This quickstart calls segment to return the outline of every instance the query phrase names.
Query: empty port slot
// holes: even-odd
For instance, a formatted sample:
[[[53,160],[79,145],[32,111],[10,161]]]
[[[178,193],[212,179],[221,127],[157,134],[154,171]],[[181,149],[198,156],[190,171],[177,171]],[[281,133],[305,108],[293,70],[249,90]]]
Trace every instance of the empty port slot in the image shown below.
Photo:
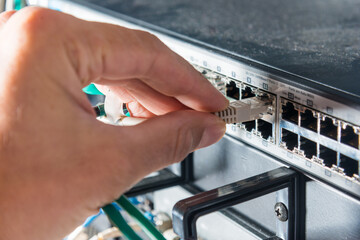
[[[296,147],[298,146],[298,135],[287,130],[286,129],[282,129],[282,136],[281,141],[286,144],[287,149],[292,150]]]
[[[317,118],[314,117],[312,111],[307,109],[305,112],[300,114],[301,116],[301,126],[307,129],[311,130],[315,132],[317,132]]]
[[[254,97],[255,95],[254,91],[249,87],[248,86],[244,88],[241,92],[241,98],[244,99]]]
[[[272,124],[261,119],[259,119],[258,122],[258,131],[262,133],[261,134],[264,139],[269,139],[267,138],[272,137]]]
[[[226,84],[226,96],[238,100],[240,99],[240,91],[238,87],[237,87],[235,82],[233,81],[232,81],[228,84]]]
[[[355,148],[358,148],[359,144],[359,136],[354,132],[354,128],[353,127],[348,125],[346,128],[341,130],[341,143],[343,143],[347,145],[351,146]]]
[[[314,156],[316,156],[317,148],[317,147],[316,143],[306,138],[302,137],[300,137],[300,150],[304,151],[305,156],[310,159]]]
[[[352,177],[354,173],[355,174],[358,174],[359,172],[359,170],[358,161],[356,160],[341,154],[340,157],[340,167],[343,168],[346,175]]]
[[[337,152],[328,148],[324,146],[320,145],[319,153],[319,157],[324,160],[324,164],[328,167],[331,167],[333,165],[337,165]]]
[[[255,120],[250,121],[244,122],[242,124],[244,125],[246,130],[250,132],[253,130],[251,129],[255,129]]]
[[[320,134],[333,139],[336,140],[337,140],[337,126],[335,125],[334,124],[331,118],[325,117],[324,122],[322,119],[320,122]]]
[[[292,122],[296,124],[298,124],[298,112],[295,108],[293,103],[289,102],[287,102],[285,106],[284,104],[282,107],[282,119],[285,120]]]

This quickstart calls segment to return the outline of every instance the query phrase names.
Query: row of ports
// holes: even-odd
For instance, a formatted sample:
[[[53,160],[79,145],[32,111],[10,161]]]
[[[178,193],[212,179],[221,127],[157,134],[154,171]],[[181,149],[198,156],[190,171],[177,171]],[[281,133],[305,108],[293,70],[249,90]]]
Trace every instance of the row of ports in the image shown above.
[[[283,120],[291,122],[299,126],[315,132],[332,139],[336,141],[339,139],[341,143],[345,144],[354,148],[359,149],[359,138],[358,127],[348,124],[334,118],[327,116],[325,116],[320,113],[310,109],[304,107],[302,112],[297,108],[295,108],[295,104],[289,101],[284,101],[282,105],[282,112],[281,117]]]
[[[225,95],[228,97],[236,100],[250,98],[255,96],[259,94],[256,93],[256,89],[250,86],[243,84],[242,83],[240,88],[239,88],[235,81],[230,81],[230,82],[226,84],[226,91]]]
[[[228,78],[224,76],[222,76],[216,73],[197,67],[197,68],[212,84],[212,85],[225,95],[227,97],[234,100],[237,100],[249,98],[256,96],[265,97],[270,97],[274,99],[276,97],[272,95],[247,84],[235,81]]]
[[[249,98],[253,97],[258,96],[270,97],[270,95],[251,86],[231,80],[226,79],[223,77],[212,72],[206,70],[202,70],[202,74],[221,92],[227,97],[231,99],[237,100]],[[255,120],[244,122],[241,124],[246,131],[251,132],[256,132],[259,137],[260,135],[263,139],[268,140],[273,137],[273,124],[268,122],[261,119],[257,119],[259,120]]]
[[[232,80],[227,79],[225,76],[222,76],[210,71],[203,69],[199,68],[198,70],[201,70],[201,72],[214,86],[216,88],[226,96],[235,100],[243,99],[255,96],[254,89],[253,89],[249,86],[245,86]],[[241,87],[240,88],[237,86],[241,85]]]
[[[355,174],[359,174],[359,162],[356,160],[344,155],[337,152],[324,146],[292,132],[282,128],[281,133],[281,145],[291,151],[296,151],[304,155],[306,158],[311,159],[314,157],[321,159],[324,165],[328,167],[338,166],[343,169],[345,174],[351,177]]]
[[[242,124],[246,131],[251,132],[255,132],[264,139],[266,140],[270,140],[273,136],[273,124],[268,122],[261,119],[257,119],[259,120],[256,120],[244,122]]]
[[[360,127],[354,126],[306,107],[290,101],[282,99],[282,106],[280,109],[280,119],[293,123],[301,127],[317,133],[321,135],[355,148],[359,150],[359,131]],[[359,174],[359,161],[335,151],[318,143],[299,135],[285,129],[280,130],[281,145],[292,151],[296,152],[309,159],[322,163],[325,167],[333,168],[340,172],[343,171],[347,176],[352,177]],[[226,96],[231,99],[237,100],[249,98],[256,96],[272,97],[275,104],[275,96],[245,83],[239,82],[213,72],[201,69],[202,74],[221,92]],[[261,137],[266,140],[270,140],[274,139],[274,121],[260,119],[241,123],[241,127],[247,131]]]
[[[230,82],[226,84],[226,96],[233,99],[237,99],[235,100],[250,98],[256,96],[260,96],[269,97],[269,95],[268,94],[253,87],[249,86],[245,84],[241,84],[241,85],[240,89],[234,81],[230,81]],[[244,122],[242,124],[246,130],[246,131],[251,132],[255,132],[264,139],[267,140],[271,139],[273,136],[273,124],[268,122],[261,119],[257,119],[259,120],[256,120]]]

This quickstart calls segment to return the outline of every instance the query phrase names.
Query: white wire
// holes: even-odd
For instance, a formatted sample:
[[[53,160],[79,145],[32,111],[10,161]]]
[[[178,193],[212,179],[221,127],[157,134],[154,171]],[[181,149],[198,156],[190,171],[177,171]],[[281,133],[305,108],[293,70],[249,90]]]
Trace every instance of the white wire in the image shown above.
[[[14,0],[6,0],[5,9],[6,11],[13,10],[14,10]]]
[[[90,240],[101,240],[109,238],[114,238],[123,236],[122,235],[122,233],[115,227],[104,230],[100,233],[99,233],[91,238]]]
[[[72,233],[71,233],[67,236],[67,240],[84,240],[88,239],[88,236],[85,231],[86,229],[82,226],[77,227]]]
[[[119,230],[118,228],[114,227],[107,229],[101,232],[89,239],[92,240],[103,240],[111,238],[122,237],[123,235]],[[129,224],[132,229],[137,232],[142,230],[141,229],[138,225],[137,225],[133,223],[131,223]]]

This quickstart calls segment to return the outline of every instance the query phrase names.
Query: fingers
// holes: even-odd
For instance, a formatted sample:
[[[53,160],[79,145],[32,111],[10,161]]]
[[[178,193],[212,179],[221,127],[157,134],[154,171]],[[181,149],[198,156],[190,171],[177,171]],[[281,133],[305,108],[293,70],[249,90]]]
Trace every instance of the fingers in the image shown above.
[[[149,118],[156,116],[156,115],[151,112],[144,107],[139,103],[135,101],[127,103],[127,109],[132,117]]]
[[[124,80],[120,81],[117,85],[110,86],[106,86],[107,90],[116,95],[126,103],[131,102],[137,102],[149,111],[156,115],[162,115],[172,111],[183,110],[188,109],[176,99],[162,94],[158,92],[141,81],[137,79],[132,79],[128,80]],[[109,93],[105,89],[105,96]],[[104,90],[104,87],[99,87]],[[130,111],[134,112],[131,108]]]
[[[7,11],[0,14],[0,31],[1,29],[14,13],[16,13],[16,11]]]
[[[162,116],[153,118],[133,127],[125,127],[105,126],[101,127],[101,138],[106,138],[114,147],[114,155],[110,158],[106,159],[108,165],[111,169],[115,169],[119,168],[119,159],[122,159],[121,167],[129,166],[129,170],[134,177],[133,181],[137,181],[147,174],[171,164],[183,160],[187,154],[197,149],[208,146],[218,141],[225,134],[225,124],[222,120],[211,114],[207,113],[202,113],[188,110],[175,112]]]
[[[152,88],[164,95],[176,98],[183,104],[193,109],[201,111],[217,111],[226,108],[228,102],[224,96],[220,93],[199,73],[188,63],[182,58],[173,52],[154,36],[144,32],[131,30],[108,24],[98,23],[89,23],[88,27],[94,31],[88,37],[97,40],[89,41],[94,52],[98,52],[97,62],[102,66],[101,70],[95,78],[115,79],[134,78],[140,79]]]
[[[24,43],[33,45],[28,58],[34,58],[36,52],[46,52],[46,56],[37,61],[41,65],[47,65],[50,60],[56,59],[58,64],[45,69],[56,79],[61,79],[62,83],[76,85],[68,79],[74,79],[74,74],[79,79],[78,85],[87,85],[100,79],[110,79],[116,81],[124,79],[139,79],[151,88],[162,95],[174,98],[182,104],[190,108],[201,111],[215,111],[224,109],[228,104],[226,98],[220,93],[199,73],[187,62],[167,47],[153,35],[140,31],[132,30],[109,24],[83,21],[68,15],[46,9],[36,8],[27,8],[20,11],[17,19],[20,23],[13,26],[23,28],[23,35],[15,36],[27,39]],[[53,36],[48,47],[44,51],[45,35]],[[59,67],[68,69],[59,76]],[[67,26],[62,29],[58,26]]]
[[[46,68],[57,80],[59,65],[69,69],[66,73],[70,76],[61,76],[62,83],[69,84],[73,74],[77,75],[80,84],[84,86],[102,79],[109,79],[117,82],[126,79],[139,79],[155,91],[165,96],[174,98],[182,104],[190,108],[201,111],[215,111],[224,109],[228,104],[226,98],[211,85],[207,80],[182,58],[171,50],[153,35],[142,31],[132,30],[109,24],[83,21],[68,15],[47,9],[35,8],[27,8],[19,12],[17,20],[21,22],[20,26],[28,39],[27,43],[33,46],[31,53],[38,51],[45,52],[47,54],[39,64],[47,65],[50,59],[55,59],[59,63],[52,68]],[[43,46],[47,35],[54,36],[51,40],[51,50],[45,51]],[[67,26],[62,29],[58,26]],[[57,50],[55,55],[53,49]],[[34,53],[28,56],[33,57]],[[145,107],[145,103],[140,103]]]
[[[96,85],[99,90],[106,96],[105,101],[105,110],[108,118],[115,122],[120,116],[124,115],[123,108],[123,104],[125,103],[127,109],[133,117],[137,117],[148,118],[155,116],[152,112],[149,111],[139,103],[131,95],[125,88],[119,87],[112,87],[100,85]]]

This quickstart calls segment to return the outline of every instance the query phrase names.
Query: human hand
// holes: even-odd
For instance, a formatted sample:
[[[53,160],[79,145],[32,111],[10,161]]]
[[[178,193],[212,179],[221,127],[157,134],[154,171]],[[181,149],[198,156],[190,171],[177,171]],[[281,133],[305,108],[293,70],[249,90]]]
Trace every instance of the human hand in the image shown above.
[[[2,237],[9,239],[60,239],[84,221],[86,217],[97,212],[100,207],[114,200],[147,174],[183,159],[188,153],[216,142],[221,138],[225,130],[225,124],[215,116],[206,112],[222,110],[227,106],[228,101],[185,61],[170,50],[152,35],[108,24],[83,21],[56,11],[32,7],[16,12],[4,13],[0,15],[0,117],[0,230]],[[148,121],[133,127],[119,127],[103,124],[97,120],[82,88],[92,82],[106,86],[127,103],[134,116],[149,117]]]

